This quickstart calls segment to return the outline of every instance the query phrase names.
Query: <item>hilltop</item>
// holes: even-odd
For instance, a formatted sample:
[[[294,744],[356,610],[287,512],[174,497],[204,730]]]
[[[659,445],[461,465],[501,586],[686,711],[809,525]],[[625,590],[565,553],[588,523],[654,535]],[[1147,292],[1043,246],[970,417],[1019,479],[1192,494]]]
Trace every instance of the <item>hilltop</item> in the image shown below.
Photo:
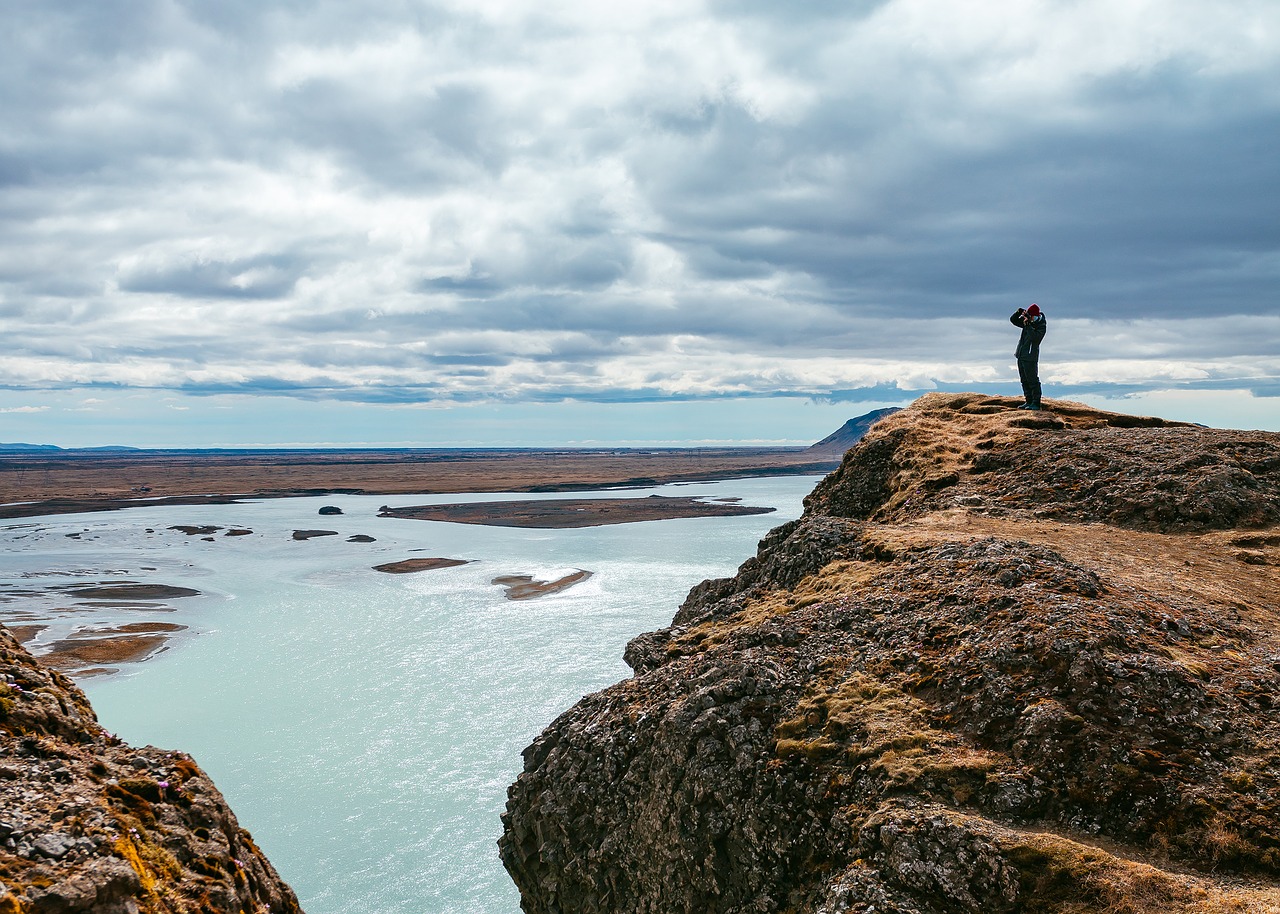
[[[696,586],[668,628],[636,638],[625,651],[635,676],[584,699],[550,725],[525,753],[525,770],[512,787],[500,849],[529,914],[777,912],[920,914],[967,912],[1280,912],[1280,521],[1280,434],[1215,430],[1056,402],[1044,413],[1017,412],[1008,398],[933,394],[878,423],[806,500],[804,516],[771,532],[734,577]]]

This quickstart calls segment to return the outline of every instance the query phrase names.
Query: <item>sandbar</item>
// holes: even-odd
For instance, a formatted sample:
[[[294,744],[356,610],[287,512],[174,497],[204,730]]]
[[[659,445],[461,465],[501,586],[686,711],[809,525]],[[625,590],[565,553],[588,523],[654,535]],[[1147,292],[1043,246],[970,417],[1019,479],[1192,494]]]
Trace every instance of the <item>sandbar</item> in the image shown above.
[[[16,625],[6,624],[5,626],[19,642],[25,645],[31,642],[43,631],[49,626],[41,624],[20,624]]]
[[[505,595],[508,600],[529,600],[563,591],[592,577],[592,571],[578,570],[553,581],[539,581],[527,574],[497,576],[491,580],[491,584],[504,586],[507,590]]]
[[[373,566],[373,570],[393,574],[402,574],[451,567],[468,564],[469,560],[432,557],[434,558],[415,558]]]
[[[92,600],[122,600],[135,602],[146,600],[158,600],[180,598],[200,595],[200,591],[192,588],[162,584],[123,583],[118,584],[78,587],[65,591],[67,596]]]
[[[81,668],[105,664],[143,661],[164,648],[168,638],[163,634],[109,636],[98,638],[69,638],[54,642],[46,653],[40,656],[41,661],[52,667],[66,671],[75,671]]]
[[[691,497],[650,496],[645,498],[595,499],[561,499],[410,506],[383,509],[378,516],[521,528],[574,528],[681,518],[738,516],[771,513],[775,508],[705,501]]]

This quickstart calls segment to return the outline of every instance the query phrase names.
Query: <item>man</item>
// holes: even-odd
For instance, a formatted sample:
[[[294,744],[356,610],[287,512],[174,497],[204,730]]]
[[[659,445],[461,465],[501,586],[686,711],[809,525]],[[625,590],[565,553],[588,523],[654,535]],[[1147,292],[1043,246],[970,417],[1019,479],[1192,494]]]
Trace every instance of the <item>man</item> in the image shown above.
[[[1016,351],[1016,355],[1025,402],[1019,409],[1032,410],[1041,410],[1041,386],[1038,376],[1038,366],[1039,346],[1045,335],[1047,327],[1046,320],[1038,305],[1033,303],[1026,309],[1019,308],[1010,318],[1012,324],[1021,328],[1021,337]]]

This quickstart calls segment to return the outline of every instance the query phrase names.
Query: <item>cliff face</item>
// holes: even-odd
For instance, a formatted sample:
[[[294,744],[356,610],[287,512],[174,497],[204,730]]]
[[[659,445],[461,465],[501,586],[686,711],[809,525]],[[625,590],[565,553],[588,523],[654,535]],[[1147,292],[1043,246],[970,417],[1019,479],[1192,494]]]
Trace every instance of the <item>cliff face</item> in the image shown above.
[[[525,753],[525,770],[511,789],[500,851],[530,914],[874,911],[886,914],[965,912],[1280,912],[1280,572],[1280,435],[1213,430],[1053,403],[1052,413],[1026,414],[1001,397],[931,395],[877,425],[807,500],[804,517],[773,531],[735,576],[695,587],[670,628],[634,639],[626,652],[635,677],[585,698],[553,723]]]
[[[38,665],[7,631],[0,627],[0,914],[87,912],[94,914],[287,914],[301,911],[294,895],[239,824],[218,790],[189,756],[148,747],[132,748],[102,730],[83,693],[65,676]]]

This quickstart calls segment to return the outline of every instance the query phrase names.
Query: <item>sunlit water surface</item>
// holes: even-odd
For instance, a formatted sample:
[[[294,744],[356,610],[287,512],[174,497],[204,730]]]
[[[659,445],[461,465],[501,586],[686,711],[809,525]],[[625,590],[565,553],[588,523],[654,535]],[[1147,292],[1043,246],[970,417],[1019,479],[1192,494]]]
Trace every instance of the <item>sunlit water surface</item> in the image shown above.
[[[153,508],[37,519],[5,525],[0,576],[66,570],[196,587],[205,595],[175,602],[163,619],[191,626],[164,653],[113,677],[83,682],[103,724],[130,742],[189,750],[212,777],[311,914],[429,914],[517,914],[519,897],[497,858],[496,844],[507,787],[521,770],[521,751],[552,719],[582,696],[630,675],[620,656],[630,637],[666,625],[693,583],[732,573],[770,528],[797,516],[817,476],[731,481],[594,494],[631,497],[666,494],[730,497],[779,509],[769,515],[660,521],[571,530],[525,530],[374,517],[379,506],[558,496],[501,495],[296,498],[225,506]],[[547,580],[580,568],[595,572],[590,580],[562,593],[527,602],[509,602],[492,577],[525,572]],[[473,564],[407,575],[373,573],[371,565],[416,556],[465,557]],[[201,539],[165,529],[174,523],[251,527],[253,536]],[[342,535],[293,542],[293,529],[335,529]],[[343,508],[343,516],[317,517],[325,503]],[[351,534],[373,535],[373,545],[345,542]],[[147,614],[115,612],[125,622]]]

